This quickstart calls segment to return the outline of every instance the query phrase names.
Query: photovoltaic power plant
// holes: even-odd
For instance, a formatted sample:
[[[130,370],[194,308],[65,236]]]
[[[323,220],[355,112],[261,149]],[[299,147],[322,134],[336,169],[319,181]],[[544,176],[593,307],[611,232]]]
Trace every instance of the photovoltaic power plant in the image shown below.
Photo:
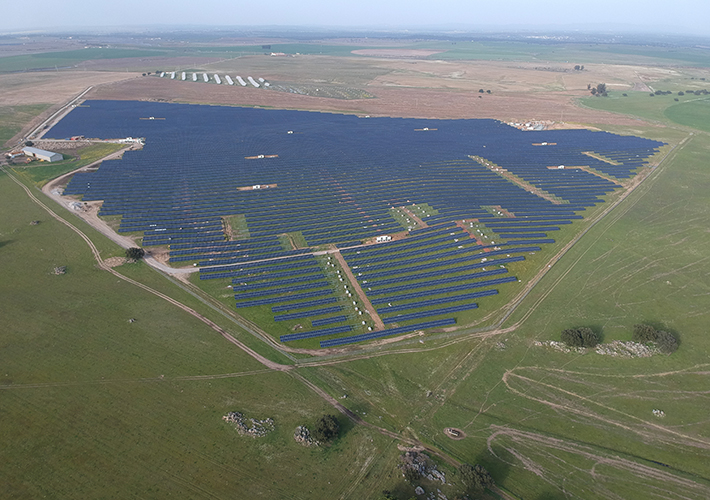
[[[106,139],[145,137],[143,150],[125,152],[122,159],[104,161],[97,171],[76,173],[63,194],[81,196],[84,201],[103,200],[100,215],[121,217],[119,232],[142,232],[144,246],[168,245],[172,264],[198,264],[202,280],[225,280],[232,287],[238,309],[267,308],[278,325],[307,322],[313,329],[280,335],[284,343],[317,338],[323,348],[455,324],[458,315],[478,308],[478,301],[498,294],[498,287],[519,281],[506,268],[555,241],[555,233],[572,223],[645,165],[664,143],[646,139],[585,130],[521,131],[496,120],[442,120],[364,117],[314,112],[143,102],[93,100],[75,108],[45,135],[54,138],[77,136]],[[346,279],[334,262],[313,254],[313,247],[338,249],[386,328],[372,330]],[[393,209],[425,205],[431,209],[406,228],[393,216]],[[405,238],[362,247],[362,241],[407,230]],[[243,235],[235,239],[227,230],[227,221],[236,216],[244,221]],[[298,234],[306,244],[284,245],[284,236]]]

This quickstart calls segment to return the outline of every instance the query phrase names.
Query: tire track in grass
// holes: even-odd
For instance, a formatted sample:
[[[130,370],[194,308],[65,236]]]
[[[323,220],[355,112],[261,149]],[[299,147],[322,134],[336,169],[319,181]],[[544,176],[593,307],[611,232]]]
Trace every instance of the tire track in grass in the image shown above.
[[[223,329],[218,325],[193,309],[172,298],[167,295],[137,281],[123,275],[104,263],[99,251],[93,243],[82,231],[72,224],[64,219],[53,211],[33,194],[30,189],[4,168],[0,168],[5,174],[25,191],[32,201],[37,204],[58,221],[68,227],[82,238],[89,247],[100,269],[104,270],[125,281],[163,299],[179,308],[201,321],[214,330],[227,340],[236,345],[259,362],[272,370],[283,371],[293,370],[293,366],[276,363],[259,354],[234,337]]]
[[[365,421],[344,406],[323,390],[294,370],[295,366],[276,363],[259,354],[235,338],[216,324],[196,311],[172,298],[137,281],[122,275],[104,263],[97,248],[89,238],[79,229],[58,215],[34,195],[29,188],[22,183],[4,168],[0,167],[3,172],[26,192],[30,199],[41,207],[55,219],[68,227],[82,238],[88,245],[100,269],[104,270],[127,282],[136,286],[165,300],[198,319],[214,330],[227,340],[235,345],[269,369],[268,371],[278,371],[287,373],[305,385],[357,425],[362,425],[373,429],[382,434],[395,440],[404,442],[412,446],[418,446],[430,453],[438,456],[454,466],[458,466],[459,462],[436,449],[426,446],[418,440],[407,438],[395,432],[377,426]]]

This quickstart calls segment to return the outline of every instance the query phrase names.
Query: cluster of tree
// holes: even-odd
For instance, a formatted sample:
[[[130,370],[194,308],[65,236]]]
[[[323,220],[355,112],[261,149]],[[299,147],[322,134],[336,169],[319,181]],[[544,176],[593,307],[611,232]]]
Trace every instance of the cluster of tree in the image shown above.
[[[461,480],[467,491],[471,493],[480,492],[494,485],[494,481],[490,474],[483,466],[465,463],[460,466],[458,470]]]
[[[584,70],[584,66],[582,65],[575,65],[573,70],[580,71]]]
[[[633,327],[632,341],[643,343],[654,342],[663,353],[670,354],[676,351],[678,347],[678,339],[673,333],[662,330],[658,330],[653,326],[645,324],[638,324]]]
[[[320,417],[316,422],[314,427],[311,431],[311,436],[316,440],[322,443],[330,441],[338,437],[340,429],[339,423],[337,417],[334,415],[327,414]]]
[[[600,96],[607,97],[608,95],[607,89],[605,83],[601,83],[594,87],[590,84],[588,84],[588,90],[590,90],[591,94],[596,96]]]
[[[709,93],[707,89],[701,89],[699,90],[686,90],[685,92],[681,91],[677,92],[677,96],[682,96],[688,94],[699,96],[704,95],[708,95]],[[662,91],[658,90],[650,94],[651,97],[658,95],[670,95],[674,92],[670,91]]]
[[[571,347],[594,347],[600,343],[600,336],[590,328],[586,327],[580,327],[578,328],[566,329],[561,332],[561,341]]]
[[[484,92],[484,89],[479,89],[478,93],[485,93],[490,94],[493,92],[490,90],[485,90]]]
[[[144,257],[145,253],[145,249],[138,247],[133,247],[126,250],[126,257],[129,259],[135,260],[139,260]]]

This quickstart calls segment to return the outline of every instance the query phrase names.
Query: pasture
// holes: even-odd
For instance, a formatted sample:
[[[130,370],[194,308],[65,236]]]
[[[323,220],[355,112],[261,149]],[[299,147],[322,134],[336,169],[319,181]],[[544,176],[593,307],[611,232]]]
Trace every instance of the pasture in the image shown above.
[[[21,130],[23,126],[48,108],[48,105],[42,104],[35,104],[33,105],[28,105],[0,107],[0,134],[0,147],[9,141]]]

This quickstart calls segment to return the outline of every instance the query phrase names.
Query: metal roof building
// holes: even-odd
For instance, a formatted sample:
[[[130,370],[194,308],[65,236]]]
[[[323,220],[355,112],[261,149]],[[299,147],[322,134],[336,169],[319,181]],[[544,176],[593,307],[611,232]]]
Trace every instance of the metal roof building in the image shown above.
[[[25,155],[30,157],[34,157],[41,160],[50,162],[54,162],[63,160],[63,154],[48,151],[32,147],[26,147],[22,149],[22,150]]]

